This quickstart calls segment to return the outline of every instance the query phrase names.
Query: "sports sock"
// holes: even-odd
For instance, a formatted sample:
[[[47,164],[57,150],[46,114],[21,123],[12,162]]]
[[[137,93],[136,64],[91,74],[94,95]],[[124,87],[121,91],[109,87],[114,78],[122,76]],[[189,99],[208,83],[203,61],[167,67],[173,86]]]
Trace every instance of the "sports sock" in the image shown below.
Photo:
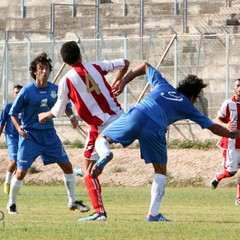
[[[219,182],[224,178],[226,178],[231,177],[231,176],[226,169],[223,169],[216,174],[216,178]]]
[[[236,198],[237,200],[240,199],[240,183],[238,181],[237,188],[237,197]]]
[[[151,199],[149,211],[149,215],[153,216],[157,216],[159,213],[159,209],[163,198],[165,193],[166,177],[165,175],[159,174],[155,174],[152,185],[151,190]]]
[[[75,202],[76,200],[76,185],[75,176],[72,172],[72,174],[66,174],[64,173],[63,177],[65,186],[66,186],[68,197],[69,203],[71,204]]]
[[[11,183],[12,173],[8,171],[7,172],[5,180],[5,183],[9,183],[10,184]]]
[[[97,152],[100,157],[104,155],[108,152],[110,151],[110,147],[109,143],[106,139],[102,137],[103,138],[98,138],[95,143],[95,148]]]
[[[18,180],[14,175],[11,181],[10,191],[9,196],[9,204],[11,204],[16,203],[16,199],[21,187],[23,183],[23,180]]]
[[[102,199],[101,192],[101,186],[99,181],[98,178],[92,178],[90,174],[88,174],[85,178],[85,182],[88,192],[88,194],[95,212],[100,213],[104,213],[105,211]]]

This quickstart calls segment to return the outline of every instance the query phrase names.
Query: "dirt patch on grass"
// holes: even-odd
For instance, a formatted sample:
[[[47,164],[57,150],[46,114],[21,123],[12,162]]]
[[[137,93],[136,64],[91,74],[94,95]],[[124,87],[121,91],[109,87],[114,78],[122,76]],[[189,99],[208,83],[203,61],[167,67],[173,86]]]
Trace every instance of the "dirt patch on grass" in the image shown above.
[[[194,186],[197,182],[205,186],[208,186],[216,171],[221,168],[221,160],[222,158],[220,149],[203,150],[189,149],[168,149],[168,174],[169,184],[174,183],[183,183]],[[100,180],[103,185],[114,186],[145,186],[151,184],[153,176],[153,169],[151,164],[146,165],[142,159],[140,159],[140,154],[139,149],[122,149],[113,149],[114,159],[108,164],[100,178]],[[55,163],[47,166],[43,166],[41,160],[37,159],[33,165],[36,171],[35,173],[29,174],[25,177],[25,184],[45,184],[62,183],[62,173],[60,168]],[[7,166],[9,162],[6,148],[1,150],[0,171],[0,181],[3,183],[5,176]],[[81,159],[82,149],[66,149],[73,166],[77,166],[81,165]],[[225,179],[219,184],[223,186],[236,183],[236,178],[235,176],[229,179]],[[84,184],[83,178],[77,176],[77,184]]]

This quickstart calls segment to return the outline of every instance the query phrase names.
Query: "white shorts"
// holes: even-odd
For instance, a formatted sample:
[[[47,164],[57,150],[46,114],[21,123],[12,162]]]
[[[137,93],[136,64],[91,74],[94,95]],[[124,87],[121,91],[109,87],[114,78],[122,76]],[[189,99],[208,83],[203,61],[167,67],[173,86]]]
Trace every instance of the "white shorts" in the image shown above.
[[[99,134],[111,123],[120,117],[123,113],[123,111],[121,111],[118,115],[114,115],[109,118],[105,123],[99,126],[88,125],[87,129],[86,138],[85,144],[83,152],[83,157],[89,160],[99,160],[99,156],[96,151],[95,148],[95,142],[98,137]]]
[[[223,165],[225,169],[229,172],[233,172],[238,171],[238,169],[240,165],[240,150],[233,150],[225,149],[227,150],[223,150]]]

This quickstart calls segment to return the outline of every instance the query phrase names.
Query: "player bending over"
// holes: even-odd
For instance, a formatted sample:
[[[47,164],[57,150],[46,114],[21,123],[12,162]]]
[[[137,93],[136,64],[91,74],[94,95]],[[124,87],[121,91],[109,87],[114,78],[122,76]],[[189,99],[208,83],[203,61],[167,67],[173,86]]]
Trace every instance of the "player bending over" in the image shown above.
[[[110,149],[110,143],[121,143],[123,147],[129,146],[134,140],[138,139],[140,144],[141,157],[146,164],[151,163],[153,166],[155,174],[152,182],[150,207],[148,212],[147,221],[170,221],[159,212],[161,203],[165,193],[167,165],[167,147],[165,134],[169,125],[179,120],[186,119],[190,119],[198,124],[203,128],[207,128],[215,134],[232,138],[240,138],[240,131],[231,132],[220,125],[212,122],[208,117],[202,114],[195,108],[193,104],[197,99],[202,89],[207,86],[203,81],[196,76],[192,75],[188,75],[179,85],[176,89],[169,84],[162,76],[159,72],[148,63],[144,62],[131,70],[122,80],[117,82],[115,86],[114,93],[117,95],[122,92],[126,84],[138,76],[145,74],[153,90],[139,103],[130,109],[118,119],[103,130],[102,135],[96,141],[96,149],[101,159],[93,166],[91,174],[95,177],[99,176],[108,162],[114,157]]]

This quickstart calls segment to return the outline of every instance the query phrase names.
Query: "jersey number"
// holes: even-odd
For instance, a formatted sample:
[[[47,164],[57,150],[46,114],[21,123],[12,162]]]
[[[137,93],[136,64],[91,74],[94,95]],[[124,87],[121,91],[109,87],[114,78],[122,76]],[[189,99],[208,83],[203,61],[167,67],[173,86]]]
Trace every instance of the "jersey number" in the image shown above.
[[[98,94],[99,94],[101,93],[99,88],[95,81],[94,80],[89,74],[90,73],[87,73],[86,78],[86,82],[87,92],[90,93],[94,91]]]

